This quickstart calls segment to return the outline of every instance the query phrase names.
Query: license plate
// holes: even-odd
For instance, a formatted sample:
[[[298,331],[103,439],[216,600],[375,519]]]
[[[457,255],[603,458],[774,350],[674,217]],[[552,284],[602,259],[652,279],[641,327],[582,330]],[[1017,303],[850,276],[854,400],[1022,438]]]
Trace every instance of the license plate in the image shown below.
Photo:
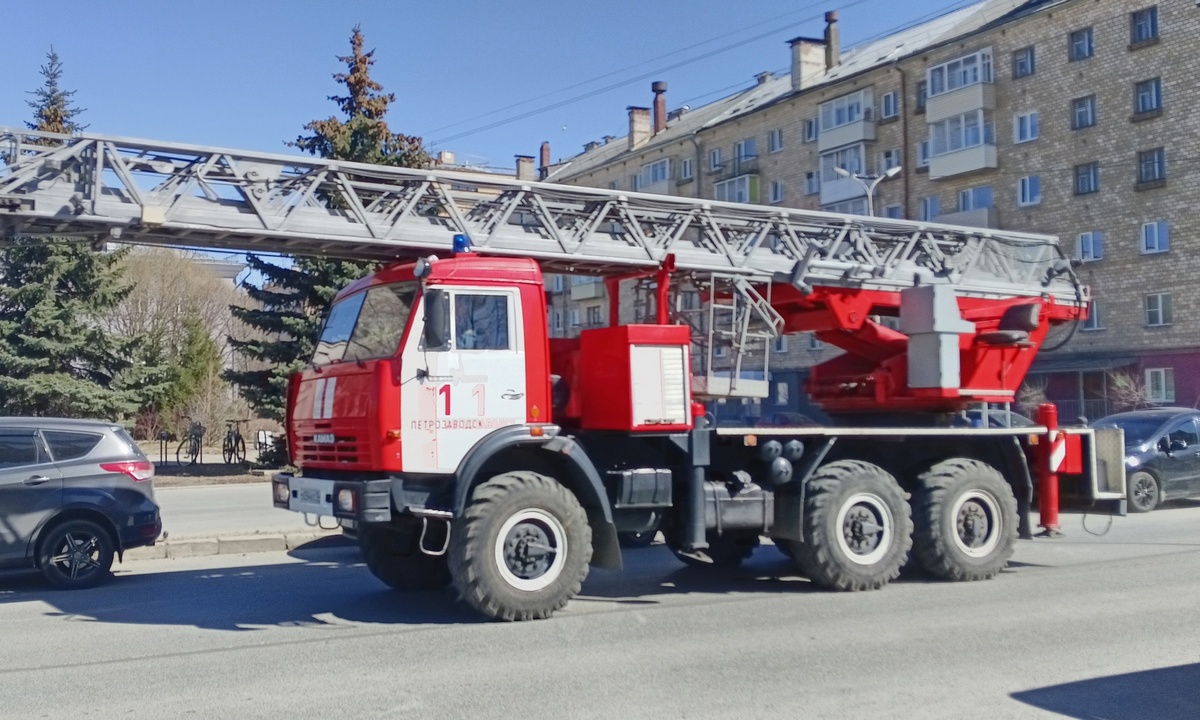
[[[313,442],[319,444],[331,444],[335,443],[335,435],[331,433],[322,433],[320,434],[314,434],[313,438]]]
[[[300,489],[298,492],[298,500],[304,503],[315,504],[321,503],[321,493],[319,490],[311,489]]]

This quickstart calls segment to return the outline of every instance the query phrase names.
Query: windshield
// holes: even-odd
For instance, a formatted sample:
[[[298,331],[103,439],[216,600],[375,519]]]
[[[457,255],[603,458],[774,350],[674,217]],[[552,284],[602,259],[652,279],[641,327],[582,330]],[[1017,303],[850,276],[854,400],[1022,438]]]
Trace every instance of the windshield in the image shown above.
[[[417,282],[406,282],[375,287],[337,301],[330,310],[312,359],[313,365],[323,365],[344,360],[352,361],[392,356],[396,352],[417,293]]]
[[[1157,430],[1162,427],[1165,420],[1161,417],[1113,417],[1100,419],[1094,423],[1094,427],[1116,427],[1124,430],[1125,442],[1126,446],[1142,445],[1152,438]]]

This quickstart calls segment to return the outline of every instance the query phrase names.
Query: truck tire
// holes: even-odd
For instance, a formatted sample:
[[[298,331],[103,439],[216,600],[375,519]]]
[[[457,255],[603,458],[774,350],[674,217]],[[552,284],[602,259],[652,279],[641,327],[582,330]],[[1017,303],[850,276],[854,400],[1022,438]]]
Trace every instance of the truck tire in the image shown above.
[[[807,484],[801,542],[789,541],[797,568],[814,583],[825,588],[843,591],[857,591],[879,589],[897,577],[908,556],[912,541],[911,511],[905,495],[894,477],[876,465],[856,460],[840,460],[822,467]]]
[[[684,553],[680,544],[672,537],[667,540],[668,547],[679,561],[690,567],[700,567],[732,569],[738,567],[751,556],[760,543],[758,533],[742,533],[731,531],[720,534],[710,529],[706,534],[706,541],[709,547],[696,553]]]
[[[1016,501],[1011,486],[995,468],[976,459],[954,458],[936,464],[918,478],[920,489],[914,503],[915,530],[914,547],[918,562],[925,571],[938,578],[956,581],[972,581],[992,578],[1004,568],[1014,551],[1018,530]]]
[[[453,585],[467,604],[489,618],[509,621],[547,618],[563,607],[578,593],[587,574],[592,553],[591,531],[586,514],[573,493],[552,478],[533,472],[521,471],[499,475],[477,486],[463,514],[453,525],[448,554]]]
[[[403,592],[434,590],[443,588],[449,584],[450,577],[446,556],[427,555],[419,549],[421,523],[414,519],[407,519],[399,526],[358,525],[357,529],[359,545],[367,567],[374,576],[392,589]],[[434,538],[426,542],[432,548],[441,547],[442,540]],[[435,527],[445,523],[432,523]]]

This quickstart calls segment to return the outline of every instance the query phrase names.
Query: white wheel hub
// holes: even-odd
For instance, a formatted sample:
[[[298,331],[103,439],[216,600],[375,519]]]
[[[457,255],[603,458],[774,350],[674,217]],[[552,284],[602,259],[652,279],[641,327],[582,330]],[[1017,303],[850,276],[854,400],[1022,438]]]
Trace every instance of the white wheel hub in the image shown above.
[[[494,555],[499,573],[506,583],[519,590],[532,592],[544,589],[553,583],[561,574],[565,565],[568,551],[567,534],[561,522],[553,515],[541,509],[529,508],[517,512],[510,516],[501,527],[497,535]]]
[[[985,557],[995,551],[1003,534],[1003,518],[998,501],[991,493],[976,489],[962,493],[952,507],[949,519],[953,523],[952,534],[956,547],[967,556],[978,558]]]
[[[872,493],[856,493],[844,500],[837,514],[837,541],[839,549],[848,560],[859,565],[872,565],[882,560],[892,546],[895,526],[892,514],[886,502],[880,497]]]

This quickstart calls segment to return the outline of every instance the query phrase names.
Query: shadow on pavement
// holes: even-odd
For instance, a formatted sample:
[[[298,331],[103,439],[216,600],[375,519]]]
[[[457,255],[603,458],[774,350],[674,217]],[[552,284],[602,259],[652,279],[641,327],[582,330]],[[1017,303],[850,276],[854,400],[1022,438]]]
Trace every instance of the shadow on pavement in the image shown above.
[[[1041,709],[1079,720],[1147,720],[1194,720],[1200,716],[1200,663],[1196,663],[1092,679],[1035,689],[1011,694],[1014,699]]]

